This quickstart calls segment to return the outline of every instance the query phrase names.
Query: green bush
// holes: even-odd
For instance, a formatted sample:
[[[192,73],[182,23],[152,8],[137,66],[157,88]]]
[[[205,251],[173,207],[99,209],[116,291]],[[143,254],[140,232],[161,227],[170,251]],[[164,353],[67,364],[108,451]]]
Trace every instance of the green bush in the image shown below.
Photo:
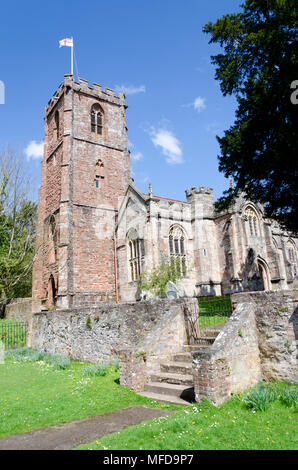
[[[91,377],[94,376],[106,376],[108,373],[110,369],[110,368],[109,364],[108,364],[102,363],[104,364],[91,364],[84,367],[82,371],[84,377],[85,376]]]
[[[261,382],[248,393],[244,399],[244,401],[247,407],[256,411],[266,411],[269,407],[278,397],[277,392],[271,384],[266,384],[263,382]]]
[[[281,402],[285,405],[289,407],[298,405],[298,389],[293,386],[287,387],[289,386],[282,388],[279,398]]]
[[[113,361],[115,362],[111,363],[111,367],[113,367],[116,372],[119,370],[119,361]]]
[[[5,356],[10,357],[19,362],[35,362],[43,360],[45,360],[46,354],[47,353],[36,351],[32,349],[27,347],[23,347],[23,348],[12,350],[6,351]]]
[[[67,357],[59,355],[60,354],[54,355],[49,355],[44,352],[40,351],[36,351],[31,348],[26,347],[18,349],[7,351],[6,356],[14,359],[19,362],[34,362],[43,361],[47,363],[51,364],[54,369],[67,369],[70,365],[70,359]]]
[[[62,369],[62,370],[67,369],[70,365],[70,358],[65,356],[57,355],[53,355],[55,356],[51,356],[48,362],[50,362],[53,368],[57,370]]]

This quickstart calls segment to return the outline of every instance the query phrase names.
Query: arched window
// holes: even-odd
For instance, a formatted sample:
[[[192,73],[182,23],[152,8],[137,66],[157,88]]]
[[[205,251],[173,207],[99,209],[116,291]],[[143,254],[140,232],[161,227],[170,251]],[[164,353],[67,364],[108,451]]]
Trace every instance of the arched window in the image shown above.
[[[99,104],[94,104],[91,109],[91,132],[95,133],[96,134],[102,135],[103,123],[103,113],[102,109]]]
[[[179,271],[184,277],[186,274],[186,263],[185,242],[185,238],[183,230],[180,226],[174,226],[170,229],[169,236],[169,245],[170,257],[174,264],[177,271]]]
[[[145,256],[144,249],[144,240],[139,239],[137,233],[135,229],[131,229],[128,234],[128,245],[129,265],[130,275],[131,281],[137,281],[141,273],[141,259]]]
[[[250,206],[248,206],[245,211],[245,215],[248,221],[250,233],[253,236],[258,236],[258,217],[256,211]]]
[[[105,175],[104,174],[104,165],[101,159],[96,162],[95,169],[95,186],[96,188],[100,188],[104,179]]]

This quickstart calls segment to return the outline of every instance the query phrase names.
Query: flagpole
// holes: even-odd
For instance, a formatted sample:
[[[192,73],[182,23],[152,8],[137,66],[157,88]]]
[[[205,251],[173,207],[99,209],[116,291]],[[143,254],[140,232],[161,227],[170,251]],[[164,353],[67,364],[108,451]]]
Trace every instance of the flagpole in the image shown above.
[[[73,75],[73,37],[71,37],[72,41],[71,52],[71,75]]]

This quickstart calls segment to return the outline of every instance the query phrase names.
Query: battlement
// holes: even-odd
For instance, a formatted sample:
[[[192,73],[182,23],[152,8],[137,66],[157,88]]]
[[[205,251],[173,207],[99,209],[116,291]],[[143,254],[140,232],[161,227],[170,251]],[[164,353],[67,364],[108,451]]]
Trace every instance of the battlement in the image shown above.
[[[125,96],[122,92],[115,96],[115,91],[109,88],[102,89],[102,86],[96,83],[89,84],[88,80],[79,77],[77,83],[74,79],[74,76],[70,74],[64,74],[64,81],[60,85],[57,90],[49,101],[47,106],[45,108],[45,114],[48,115],[56,104],[66,89],[70,88],[77,92],[82,92],[100,99],[111,102],[117,105],[127,107],[125,103]]]
[[[213,198],[213,190],[214,189],[203,186],[199,187],[199,191],[196,186],[195,186],[190,189],[186,189],[185,191],[187,199],[189,199],[196,196],[197,195],[204,194],[211,195]]]

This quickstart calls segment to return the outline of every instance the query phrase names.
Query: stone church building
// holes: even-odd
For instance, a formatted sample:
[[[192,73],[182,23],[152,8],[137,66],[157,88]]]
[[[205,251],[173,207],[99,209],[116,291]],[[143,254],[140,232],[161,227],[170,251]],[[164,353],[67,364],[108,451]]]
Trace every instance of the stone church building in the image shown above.
[[[36,246],[36,258],[33,271],[33,298],[46,299],[47,305],[61,309],[93,305],[101,301],[135,301],[138,295],[138,276],[173,256],[184,275],[177,285],[181,296],[218,295],[244,291],[288,289],[292,287],[297,271],[297,257],[298,239],[281,230],[276,222],[264,218],[262,206],[251,203],[240,196],[232,209],[224,213],[215,213],[212,188],[192,187],[186,190],[186,201],[181,201],[155,195],[150,184],[147,194],[141,193],[134,185],[130,173],[130,154],[128,149],[125,113],[127,105],[123,94],[116,96],[112,90],[93,83],[91,87],[86,80],[80,79],[76,83],[72,75],[65,75],[64,80],[45,108],[45,126],[44,153],[39,201]]]

